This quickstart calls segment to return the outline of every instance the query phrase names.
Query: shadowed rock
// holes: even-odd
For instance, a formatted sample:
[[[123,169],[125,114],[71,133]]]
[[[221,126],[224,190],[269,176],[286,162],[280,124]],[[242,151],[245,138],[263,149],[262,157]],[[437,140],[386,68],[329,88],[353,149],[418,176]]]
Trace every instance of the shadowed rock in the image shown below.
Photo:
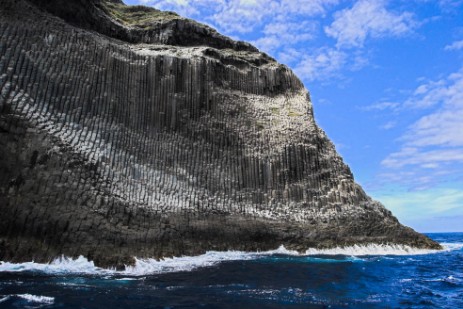
[[[199,254],[209,250],[269,250],[284,244],[287,248],[303,251],[310,247],[322,248],[355,244],[384,243],[404,244],[420,248],[440,248],[439,244],[401,224],[388,210],[365,194],[325,134],[315,123],[309,95],[292,71],[247,43],[234,41],[206,26],[171,13],[140,6],[128,7],[116,0],[0,0],[0,260],[44,262],[63,254],[69,256],[83,255],[102,266],[121,266],[133,263],[133,257],[156,257]]]

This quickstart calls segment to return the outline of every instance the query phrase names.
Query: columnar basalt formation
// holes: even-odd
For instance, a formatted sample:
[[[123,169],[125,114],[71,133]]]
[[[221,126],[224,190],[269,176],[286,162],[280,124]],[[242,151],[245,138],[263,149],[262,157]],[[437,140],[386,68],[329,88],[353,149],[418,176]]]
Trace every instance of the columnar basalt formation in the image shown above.
[[[247,43],[234,41],[206,26],[170,13],[140,6],[128,7],[116,0],[0,0],[0,260],[19,261],[47,261],[59,255],[74,256],[83,255],[103,266],[119,266],[132,263],[134,257],[156,257],[200,254],[207,250],[269,250],[281,245],[301,251],[311,247],[330,247],[356,244],[385,243],[405,244],[420,248],[439,248],[438,244],[409,228],[402,226],[389,211],[366,195],[325,134],[315,123],[309,95],[292,71]]]

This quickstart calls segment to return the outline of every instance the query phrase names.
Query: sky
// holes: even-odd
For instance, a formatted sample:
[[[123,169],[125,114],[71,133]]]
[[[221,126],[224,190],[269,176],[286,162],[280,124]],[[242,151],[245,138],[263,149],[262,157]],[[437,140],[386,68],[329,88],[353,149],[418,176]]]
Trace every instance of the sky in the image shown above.
[[[357,182],[362,185],[369,195],[380,201],[397,216],[402,223],[422,232],[442,232],[463,231],[463,0],[195,0],[123,0],[127,4],[142,4],[160,9],[173,11],[211,26],[227,36],[249,42],[294,70],[310,92],[317,122],[335,144],[337,149],[353,172]]]

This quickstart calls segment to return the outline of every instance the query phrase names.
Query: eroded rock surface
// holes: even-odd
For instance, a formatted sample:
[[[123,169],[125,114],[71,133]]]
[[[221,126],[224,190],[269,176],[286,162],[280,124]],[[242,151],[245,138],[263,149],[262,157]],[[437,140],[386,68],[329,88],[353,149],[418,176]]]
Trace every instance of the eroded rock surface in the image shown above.
[[[210,28],[172,13],[141,7],[126,7],[118,0],[0,0],[0,260],[21,261],[47,261],[59,255],[75,256],[83,255],[103,266],[118,266],[131,263],[133,256],[148,257],[200,254],[207,250],[269,250],[281,245],[302,251],[310,247],[326,247],[372,243],[397,243],[423,248],[439,248],[438,244],[399,223],[389,211],[365,194],[325,134],[315,123],[309,95],[292,71],[246,43],[233,41]]]

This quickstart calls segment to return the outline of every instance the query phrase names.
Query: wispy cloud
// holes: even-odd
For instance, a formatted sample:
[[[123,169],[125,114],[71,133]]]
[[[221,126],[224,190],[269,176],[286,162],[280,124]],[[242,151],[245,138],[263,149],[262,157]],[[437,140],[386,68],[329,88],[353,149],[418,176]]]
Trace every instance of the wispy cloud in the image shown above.
[[[304,55],[302,59],[296,66],[295,71],[297,75],[308,81],[312,81],[316,79],[328,79],[338,74],[340,70],[344,67],[348,59],[348,55],[344,52],[336,49],[327,48],[323,48],[306,55]]]
[[[158,9],[163,10],[174,11],[184,16],[188,16],[192,17],[195,16],[199,16],[203,10],[205,10],[210,6],[217,5],[222,1],[214,0],[195,0],[193,6],[190,0],[138,0],[140,4],[145,5],[150,5],[155,7]]]
[[[300,76],[307,81],[319,80],[325,82],[342,78],[348,72],[361,69],[369,63],[368,53],[351,47],[362,47],[367,37],[376,38],[386,36],[401,36],[411,32],[416,28],[417,23],[410,12],[394,12],[387,9],[385,0],[358,0],[350,8],[338,9],[346,4],[341,0],[139,0],[142,4],[151,5],[163,10],[173,10],[185,16],[197,19],[216,28],[221,32],[235,38],[251,37],[251,42],[261,50],[292,66]],[[326,44],[325,36],[333,37],[338,42]],[[326,24],[334,15],[334,23]],[[322,45],[315,45],[315,40],[322,41]]]
[[[317,16],[324,15],[329,7],[338,4],[341,0],[193,0],[139,0],[141,4],[152,5],[163,10],[173,10],[190,17],[200,15],[217,27],[222,31],[228,32],[247,33],[251,32],[258,28],[271,23],[280,23],[299,17],[309,18]]]
[[[463,0],[438,0],[438,3],[442,10],[445,11],[451,11],[463,5]]]
[[[380,128],[384,130],[389,130],[395,128],[397,124],[397,121],[393,120],[394,121],[389,121],[381,126]]]
[[[463,49],[463,40],[459,40],[461,41],[456,41],[451,44],[447,45],[444,49],[448,51],[458,50]]]
[[[398,109],[400,107],[400,103],[396,102],[382,101],[384,102],[380,102],[376,103],[366,106],[361,107],[362,110],[367,111],[379,111],[390,110],[394,111]]]
[[[395,12],[389,11],[386,7],[386,1],[380,0],[360,0],[355,3],[352,8],[344,9],[334,14],[335,20],[330,26],[324,28],[327,35],[337,40],[337,47],[363,47],[365,40],[369,37],[376,38],[390,36],[396,37],[411,33],[419,25],[411,12]]]
[[[399,150],[388,155],[381,163],[384,167],[399,173],[399,169],[407,168],[410,178],[405,175],[401,176],[401,181],[424,185],[429,184],[434,184],[445,181],[453,177],[459,177],[462,172],[463,161],[463,66],[459,71],[437,81],[429,81],[417,87],[413,95],[402,104],[401,108],[405,110],[420,108],[426,113],[410,125],[400,139],[401,145]],[[394,173],[387,175],[385,177],[393,178]]]
[[[211,18],[220,28],[226,31],[235,31],[241,33],[247,33],[252,31],[265,23],[266,24],[283,25],[281,24],[299,17],[310,18],[317,16],[324,15],[328,7],[338,4],[339,0],[252,0],[217,0],[221,5],[216,5],[217,11]],[[297,33],[297,28],[292,31]]]
[[[143,4],[151,5],[163,10],[173,10],[185,16],[195,18],[211,25],[223,33],[235,38],[252,37],[251,42],[262,51],[273,55],[283,62],[297,68],[310,81],[317,79],[326,79],[325,73],[332,77],[336,71],[340,71],[346,62],[345,53],[324,47],[322,51],[316,51],[312,54],[308,55],[312,50],[308,49],[306,43],[315,39],[323,33],[319,22],[315,20],[325,16],[334,7],[339,4],[342,0],[193,0],[140,0]],[[362,56],[353,60],[359,67],[364,64]]]
[[[422,168],[440,168],[443,164],[455,162],[463,163],[463,151],[460,149],[445,149],[425,150],[413,147],[404,147],[398,152],[393,153],[381,162],[384,166],[392,168],[401,168],[408,165],[416,165]]]
[[[250,33],[263,24],[267,18],[274,16],[279,8],[279,2],[277,1],[249,0],[245,1],[241,0],[233,0],[229,1],[224,1],[221,5],[217,6],[218,10],[210,18],[220,29],[227,32]]]
[[[418,87],[414,96],[406,101],[405,106],[425,108],[435,107],[432,112],[422,117],[412,125],[407,133],[405,134],[404,139],[409,145],[420,147],[429,146],[438,146],[463,147],[463,136],[462,132],[463,126],[463,66],[458,72],[451,74],[447,77],[436,82],[431,81]]]
[[[314,39],[318,24],[314,22],[305,21],[297,22],[286,22],[275,22],[267,24],[262,31],[263,36],[252,42],[256,46],[261,50],[270,53],[276,52],[276,50],[289,44],[293,45]]]

